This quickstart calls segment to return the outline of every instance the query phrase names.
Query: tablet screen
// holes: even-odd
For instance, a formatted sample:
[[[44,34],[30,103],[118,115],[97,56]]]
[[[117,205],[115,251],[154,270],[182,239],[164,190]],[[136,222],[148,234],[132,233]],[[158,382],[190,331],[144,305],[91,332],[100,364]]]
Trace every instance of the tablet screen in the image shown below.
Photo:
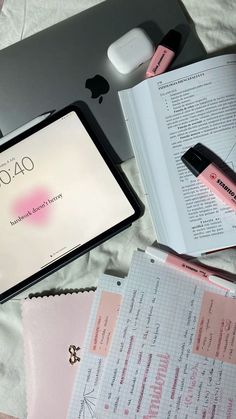
[[[134,209],[126,196],[75,112],[71,111],[58,119],[21,141],[0,153],[0,194],[1,198],[0,221],[0,292],[2,293],[10,288],[56,261],[134,214]]]

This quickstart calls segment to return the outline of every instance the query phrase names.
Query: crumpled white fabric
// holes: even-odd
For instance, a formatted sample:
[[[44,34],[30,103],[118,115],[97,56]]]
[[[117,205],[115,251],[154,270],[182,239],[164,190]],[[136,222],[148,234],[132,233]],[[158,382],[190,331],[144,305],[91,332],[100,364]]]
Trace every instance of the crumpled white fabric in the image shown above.
[[[182,0],[195,25],[197,33],[208,53],[221,50],[234,45],[234,51],[236,51],[236,4],[234,0],[216,0],[212,1],[206,0]]]
[[[101,2],[101,0],[19,0],[4,0],[2,11],[0,17],[0,49],[7,47],[11,44],[19,41],[62,20],[80,12]]]
[[[156,239],[135,159],[133,158],[123,164],[123,169],[140,198],[146,206],[145,215],[136,222],[128,229],[70,264],[0,307],[0,411],[13,415],[21,419],[26,418],[25,393],[22,328],[20,306],[20,300],[30,293],[40,293],[45,291],[56,292],[60,290],[94,286],[100,274],[104,272],[122,275],[127,273],[133,251],[137,248],[145,249],[145,247],[152,244]],[[100,2],[99,0],[5,0],[0,15],[0,49],[4,48],[53,24]],[[216,0],[212,2],[208,0],[183,0],[184,5],[195,24],[196,30],[203,44],[208,52],[218,51],[236,44],[236,2],[232,0]],[[202,258],[202,261],[232,272],[236,272],[236,252],[233,248]]]

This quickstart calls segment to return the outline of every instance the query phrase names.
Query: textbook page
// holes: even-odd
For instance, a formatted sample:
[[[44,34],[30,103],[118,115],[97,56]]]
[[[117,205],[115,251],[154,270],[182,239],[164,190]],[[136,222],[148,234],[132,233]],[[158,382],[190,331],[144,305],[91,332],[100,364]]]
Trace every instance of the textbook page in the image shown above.
[[[223,203],[205,186],[201,184],[185,166],[181,161],[181,157],[187,149],[199,142],[204,145],[225,162],[234,172],[236,168],[236,54],[231,54],[212,58],[145,80],[133,88],[120,92],[120,99],[138,163],[142,160],[143,166],[140,170],[148,196],[150,204],[150,209],[156,230],[162,242],[170,246],[180,253],[185,252],[196,255],[210,250],[236,245],[236,213]],[[140,150],[146,154],[145,162],[140,154]],[[164,223],[165,228],[159,226]]]
[[[112,343],[102,375],[94,416],[98,419],[126,418],[131,419],[214,419],[232,419],[236,417],[236,320],[235,316],[236,299],[225,295],[223,290],[205,281],[196,279],[163,264],[141,251],[135,251],[126,281],[123,299]]]

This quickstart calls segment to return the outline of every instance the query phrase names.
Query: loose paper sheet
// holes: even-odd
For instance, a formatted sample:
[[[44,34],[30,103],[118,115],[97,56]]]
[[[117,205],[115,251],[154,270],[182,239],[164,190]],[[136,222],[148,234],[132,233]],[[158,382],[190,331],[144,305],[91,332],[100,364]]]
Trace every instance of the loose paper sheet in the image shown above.
[[[122,298],[123,280],[118,278],[107,275],[103,275],[100,279],[97,290],[96,290],[83,349],[80,366],[77,372],[73,393],[67,418],[70,419],[86,419],[93,418],[94,414],[102,371],[109,351],[119,311]]]
[[[110,351],[104,369],[96,406],[96,418],[119,418],[142,419],[161,418],[176,419],[211,418],[232,419],[236,417],[236,361],[235,356],[236,300],[225,295],[223,290],[200,280],[188,276],[158,262],[142,252],[135,252],[125,288],[123,300]]]

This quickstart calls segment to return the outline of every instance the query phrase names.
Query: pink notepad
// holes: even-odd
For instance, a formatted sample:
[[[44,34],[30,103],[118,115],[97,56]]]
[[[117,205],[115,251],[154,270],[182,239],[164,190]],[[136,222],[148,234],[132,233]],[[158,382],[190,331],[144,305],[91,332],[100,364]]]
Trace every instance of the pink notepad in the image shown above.
[[[27,397],[27,408],[28,412],[27,419],[65,419],[71,394],[76,371],[79,366],[79,360],[82,348],[91,306],[95,292],[91,292],[76,293],[58,296],[42,297],[24,300],[22,304],[22,308],[24,335],[26,379]]]

